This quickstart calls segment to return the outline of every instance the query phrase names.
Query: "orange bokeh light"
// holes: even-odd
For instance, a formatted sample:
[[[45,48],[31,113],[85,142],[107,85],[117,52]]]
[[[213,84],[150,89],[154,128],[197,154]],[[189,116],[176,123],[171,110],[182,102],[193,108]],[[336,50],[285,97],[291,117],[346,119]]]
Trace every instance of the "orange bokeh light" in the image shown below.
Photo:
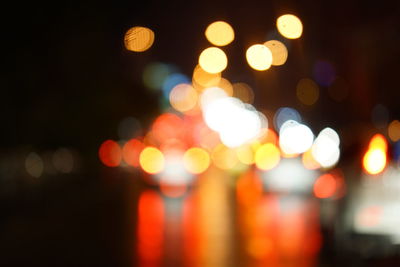
[[[385,138],[380,134],[375,134],[372,138],[369,144],[369,147],[363,158],[363,166],[365,171],[369,174],[375,175],[381,173],[385,169],[387,162],[387,142]]]
[[[127,164],[134,167],[138,167],[139,165],[139,156],[141,152],[144,148],[144,144],[140,141],[137,139],[132,139],[125,143],[125,144],[122,149],[122,153],[123,159]]]
[[[337,188],[336,180],[334,176],[330,174],[323,174],[315,181],[313,191],[314,189],[314,195],[318,198],[328,198],[332,197],[335,193]]]

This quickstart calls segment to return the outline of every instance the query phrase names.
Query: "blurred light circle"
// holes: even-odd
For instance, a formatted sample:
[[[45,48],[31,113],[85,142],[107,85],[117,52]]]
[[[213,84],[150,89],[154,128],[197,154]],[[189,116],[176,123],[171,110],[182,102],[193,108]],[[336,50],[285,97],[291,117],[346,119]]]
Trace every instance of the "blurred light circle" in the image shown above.
[[[300,37],[302,35],[303,27],[302,23],[300,19],[294,15],[290,14],[286,14],[281,16],[277,19],[276,25],[278,30],[280,34],[286,38],[291,39],[296,39]]]
[[[273,65],[277,66],[282,65],[286,62],[288,55],[288,51],[286,47],[282,42],[275,40],[271,40],[264,43],[265,46],[268,47],[272,54],[272,65]]]
[[[306,105],[312,105],[316,103],[319,97],[319,87],[313,80],[305,78],[299,81],[296,88],[296,92],[297,96],[301,103],[305,104]]]
[[[136,118],[132,117],[127,117],[123,119],[119,122],[118,129],[118,137],[123,140],[128,140],[141,134],[141,125],[140,123]]]
[[[324,174],[317,179],[314,184],[313,191],[314,191],[314,195],[318,198],[328,198],[332,197],[335,193],[337,188],[336,181],[336,179],[330,174]]]
[[[254,163],[254,151],[251,146],[251,145],[246,144],[241,146],[240,146],[235,149],[236,154],[240,162],[244,163],[242,164],[250,165]]]
[[[206,72],[213,73],[219,73],[223,71],[227,66],[228,60],[226,55],[222,49],[215,47],[209,47],[202,51],[202,52],[199,57],[199,64],[203,70],[204,69]]]
[[[172,107],[178,111],[183,112],[189,111],[190,110],[196,106],[198,98],[198,94],[197,92],[191,85],[187,84],[178,84],[178,85],[174,87],[170,93],[169,98],[170,103]]]
[[[330,136],[325,134],[320,133],[317,138],[316,138],[312,147],[312,155],[314,158],[322,167],[327,168],[334,166],[338,161],[340,156],[340,150],[336,140]]]
[[[144,69],[143,74],[143,81],[146,87],[150,88],[151,89],[161,89],[164,82],[172,71],[168,65],[163,63],[157,62],[156,62],[148,64]]]
[[[282,126],[280,130],[279,141],[280,146],[282,150],[285,154],[297,154],[302,153],[308,150],[312,146],[314,137],[312,132],[310,128],[305,125],[296,122],[291,120],[285,122]]]
[[[390,139],[394,142],[396,142],[400,140],[400,121],[396,120],[393,120],[389,125],[388,130],[388,134]]]
[[[126,49],[135,52],[143,52],[149,49],[152,45],[154,41],[155,37],[154,33],[151,29],[144,27],[138,26],[130,28],[125,34],[124,41],[124,42]]]
[[[274,125],[276,130],[279,131],[281,127],[286,121],[291,120],[301,123],[302,120],[300,115],[298,111],[292,108],[288,107],[282,107],[277,110],[274,116]]]
[[[258,168],[262,170],[270,170],[277,166],[280,160],[280,152],[278,148],[273,144],[272,143],[268,143],[260,146],[257,150],[255,154],[255,163]]]
[[[166,78],[162,86],[162,89],[164,97],[167,99],[169,98],[170,93],[173,88],[179,84],[186,83],[186,84],[190,83],[190,82],[189,78],[185,75],[180,73],[173,73]]]
[[[261,44],[256,44],[249,47],[246,52],[246,57],[247,61],[251,68],[252,68],[259,71],[263,71],[269,69],[272,63],[272,54],[268,47],[265,46]]]
[[[122,153],[120,145],[116,142],[112,140],[105,140],[101,145],[99,149],[99,157],[102,163],[106,166],[111,167],[115,167],[119,166],[120,163],[122,158]]]
[[[186,151],[183,157],[184,167],[185,165],[186,170],[190,172],[190,173],[197,174],[203,173],[209,167],[210,163],[210,157],[208,153],[208,152],[201,148],[195,147],[193,147]]]
[[[163,171],[165,163],[164,156],[161,151],[154,147],[145,147],[140,154],[139,160],[141,168],[146,172],[150,174],[155,174],[160,172]]]
[[[52,160],[53,166],[54,166],[56,170],[60,171],[62,173],[69,173],[73,170],[74,166],[74,157],[72,153],[69,149],[65,148],[59,148],[61,149],[57,149],[53,155]]]
[[[313,71],[314,79],[317,83],[321,86],[327,87],[332,85],[335,79],[336,75],[336,74],[335,70],[333,66],[330,62],[323,60],[318,60],[314,65]]]
[[[227,45],[233,41],[234,39],[234,31],[232,27],[227,22],[221,21],[217,21],[212,23],[206,28],[205,35],[208,41],[214,45],[219,46],[223,46]]]
[[[33,177],[38,178],[42,175],[44,168],[44,163],[42,159],[37,153],[33,152],[32,152],[26,157],[25,162],[25,169],[29,175],[30,175]]]
[[[254,100],[254,93],[252,89],[248,84],[240,82],[241,83],[234,83],[233,86],[233,96],[236,98],[240,99],[242,102],[252,104]]]
[[[222,144],[219,144],[218,146],[214,148],[211,155],[212,161],[214,165],[223,170],[229,170],[235,167],[239,162],[237,157],[235,151],[229,148]]]
[[[220,82],[221,78],[221,74],[220,72],[216,73],[210,73],[202,69],[200,65],[197,65],[194,70],[193,75],[193,83],[196,83],[202,87],[206,88],[215,86]]]
[[[144,147],[143,143],[137,139],[132,139],[130,140],[124,144],[122,151],[123,159],[127,164],[134,167],[138,167],[139,165],[139,158],[140,154]]]

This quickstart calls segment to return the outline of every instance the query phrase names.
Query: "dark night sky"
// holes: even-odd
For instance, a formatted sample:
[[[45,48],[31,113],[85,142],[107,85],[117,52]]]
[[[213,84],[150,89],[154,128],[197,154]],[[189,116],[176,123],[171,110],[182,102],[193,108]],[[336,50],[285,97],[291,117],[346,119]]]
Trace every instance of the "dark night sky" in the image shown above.
[[[103,3],[32,5],[11,5],[2,9],[3,43],[6,47],[3,51],[2,93],[0,109],[0,120],[2,131],[1,147],[10,149],[23,145],[31,145],[43,149],[64,146],[75,147],[85,153],[93,153],[100,142],[108,138],[117,138],[117,126],[120,120],[127,116],[135,116],[146,126],[160,112],[157,94],[145,89],[141,80],[141,74],[146,64],[155,61],[174,63],[185,74],[190,75],[199,54],[208,44],[203,33],[208,23],[221,19],[229,21],[236,31],[236,40],[226,48],[230,64],[224,75],[232,81],[244,81],[254,86],[257,108],[274,110],[281,106],[291,106],[297,108],[317,132],[327,125],[348,130],[353,124],[370,123],[371,111],[375,104],[382,103],[389,109],[390,119],[400,118],[400,97],[398,67],[400,60],[400,6],[384,5],[382,1],[369,4],[365,2],[351,3],[344,1],[303,1],[277,1],[243,2],[239,5],[228,2],[212,1],[183,2],[163,1],[144,1],[127,4]],[[302,38],[291,42],[289,60],[284,66],[260,73],[250,70],[244,59],[245,49],[252,43],[266,41],[266,34],[274,28],[275,17],[287,12],[295,13],[302,19],[305,29]],[[329,98],[326,88],[322,88],[319,102],[312,108],[302,107],[296,99],[295,87],[298,80],[305,77],[312,77],[312,68],[316,60],[327,60],[335,67],[337,75],[347,81],[350,92],[346,101],[338,103]],[[123,37],[126,30],[135,25],[147,26],[155,31],[156,39],[152,48],[144,53],[137,54],[124,50]]]

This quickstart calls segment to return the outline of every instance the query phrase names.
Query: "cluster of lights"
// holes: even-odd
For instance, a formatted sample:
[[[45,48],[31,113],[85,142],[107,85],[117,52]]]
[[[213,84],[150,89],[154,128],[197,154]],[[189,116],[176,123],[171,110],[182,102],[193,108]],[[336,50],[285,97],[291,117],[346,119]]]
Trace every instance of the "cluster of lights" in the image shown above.
[[[277,167],[283,158],[294,158],[301,157],[302,168],[310,170],[333,168],[337,163],[340,155],[338,134],[332,128],[326,128],[315,138],[311,129],[301,121],[301,116],[296,110],[287,107],[279,109],[275,114],[274,121],[275,131],[268,124],[267,117],[253,106],[254,93],[250,86],[242,82],[232,83],[221,75],[228,65],[228,58],[222,48],[235,40],[235,33],[231,25],[223,21],[216,21],[208,26],[205,31],[205,37],[213,46],[204,49],[199,55],[198,64],[194,69],[191,79],[179,72],[177,67],[162,63],[152,63],[146,67],[143,76],[144,84],[151,89],[160,90],[171,108],[154,120],[147,133],[122,142],[107,140],[100,147],[99,156],[104,165],[112,167],[129,165],[136,168],[140,167],[145,172],[152,175],[155,181],[161,185],[188,185],[198,175],[204,172],[212,165],[229,172],[246,171],[251,165],[262,171],[270,171]],[[273,66],[283,65],[288,57],[288,51],[285,45],[277,40],[269,40],[262,44],[254,44],[247,49],[245,56],[250,67],[258,71],[264,71]],[[154,40],[154,32],[144,27],[133,27],[125,34],[125,45],[127,49],[136,52],[142,52],[149,49]],[[276,27],[280,34],[287,39],[298,39],[302,34],[303,28],[300,20],[295,15],[283,15],[276,20]],[[302,79],[297,86],[297,96],[305,105],[312,105],[317,101],[319,94],[318,86],[311,80]]]

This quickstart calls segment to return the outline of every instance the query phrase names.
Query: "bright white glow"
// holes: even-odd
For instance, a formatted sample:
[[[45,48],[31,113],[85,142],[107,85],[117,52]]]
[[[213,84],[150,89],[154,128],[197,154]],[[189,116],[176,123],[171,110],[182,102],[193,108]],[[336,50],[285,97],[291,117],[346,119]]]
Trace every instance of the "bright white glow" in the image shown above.
[[[278,166],[271,170],[267,172],[262,172],[263,181],[265,185],[268,190],[282,192],[310,192],[312,188],[314,182],[318,175],[317,171],[305,169],[303,165],[300,158],[285,158],[280,161]]]
[[[335,130],[331,128],[327,127],[328,128],[324,128],[319,134],[321,136],[325,136],[329,138],[333,141],[334,141],[337,146],[339,146],[340,142],[340,140],[339,136]]]
[[[268,127],[268,123],[265,117],[260,113],[250,104],[245,104],[239,99],[232,97],[227,97],[224,91],[216,87],[208,88],[203,94],[201,99],[203,115],[205,122],[209,128],[219,133],[219,135],[223,144],[229,147],[237,147],[251,141],[256,138],[262,133],[263,129]]]
[[[202,91],[200,102],[203,109],[205,108],[214,102],[215,100],[223,98],[228,97],[227,93],[222,89],[218,87],[209,87],[211,88],[207,88],[203,93]]]
[[[193,175],[186,170],[183,163],[182,155],[176,154],[172,154],[168,155],[168,153],[165,158],[165,166],[162,172],[156,174],[156,177],[160,180],[165,184],[174,185],[182,185],[187,184],[192,181],[193,177]]]
[[[284,153],[289,154],[293,154],[302,153],[308,150],[312,146],[314,137],[312,132],[309,127],[292,120],[288,120],[281,126],[279,139],[279,143],[281,148]]]
[[[300,115],[297,110],[288,107],[285,107],[278,109],[274,117],[274,125],[276,130],[279,131],[281,127],[286,121],[291,120],[301,123],[302,120]]]
[[[322,167],[326,168],[334,166],[338,162],[340,155],[340,150],[338,144],[340,143],[339,136],[331,134],[336,132],[329,130],[331,128],[325,128],[318,136],[315,141],[312,147],[312,154],[314,158]]]

